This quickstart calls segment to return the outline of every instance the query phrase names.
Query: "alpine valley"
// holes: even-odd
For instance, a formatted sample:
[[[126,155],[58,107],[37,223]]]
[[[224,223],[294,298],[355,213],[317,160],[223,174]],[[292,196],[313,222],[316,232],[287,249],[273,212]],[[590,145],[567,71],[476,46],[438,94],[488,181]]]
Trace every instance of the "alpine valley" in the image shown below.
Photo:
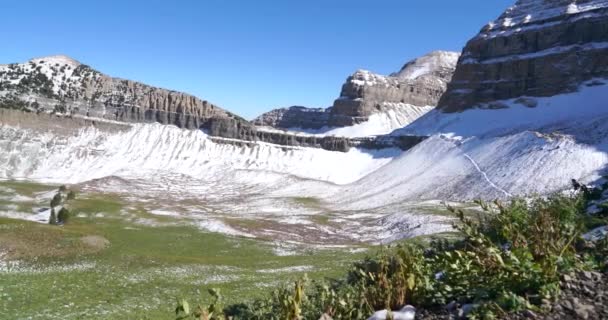
[[[519,0],[470,40],[461,52],[434,51],[408,62],[388,76],[361,69],[348,76],[334,101],[325,108],[290,107],[275,109],[249,121],[199,97],[107,75],[67,56],[49,56],[0,66],[0,319],[156,319],[172,317],[174,296],[182,295],[196,301],[202,287],[220,287],[232,303],[261,294],[306,273],[312,279],[337,276],[382,245],[455,236],[453,217],[446,205],[473,214],[479,213],[474,199],[507,201],[515,197],[545,196],[570,190],[572,179],[590,187],[605,185],[608,163],[608,0]],[[60,185],[77,192],[69,206],[74,216],[61,228],[47,224],[56,210],[48,205]]]

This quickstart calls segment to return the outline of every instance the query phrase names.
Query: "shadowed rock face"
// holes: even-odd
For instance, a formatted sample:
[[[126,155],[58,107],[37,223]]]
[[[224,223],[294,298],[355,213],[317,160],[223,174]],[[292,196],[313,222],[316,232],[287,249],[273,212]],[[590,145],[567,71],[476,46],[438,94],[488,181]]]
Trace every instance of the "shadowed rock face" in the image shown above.
[[[539,0],[519,0],[496,20],[484,27],[478,35],[467,43],[447,91],[438,104],[443,112],[458,112],[487,102],[524,96],[549,96],[575,91],[582,82],[595,78],[608,78],[608,0],[561,0],[557,1]]]
[[[261,126],[268,126],[276,128],[293,128],[318,129],[328,125],[331,114],[331,108],[326,109],[322,108],[309,108],[298,106],[291,106],[293,107],[285,108],[275,109],[263,114],[252,121],[253,124]]]

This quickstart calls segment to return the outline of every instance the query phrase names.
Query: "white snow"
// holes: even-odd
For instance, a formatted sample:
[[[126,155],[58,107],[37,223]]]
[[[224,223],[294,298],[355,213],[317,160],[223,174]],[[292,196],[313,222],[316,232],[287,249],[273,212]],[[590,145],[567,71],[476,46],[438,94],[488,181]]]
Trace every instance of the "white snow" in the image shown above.
[[[350,82],[358,86],[381,86],[385,87],[396,86],[401,82],[396,78],[382,75],[372,72],[368,70],[360,69],[355,72],[351,77]]]
[[[606,15],[598,9],[608,8],[608,0],[594,0],[582,2],[573,0],[556,1],[536,0],[518,0],[516,4],[505,11],[497,20],[490,22],[486,28],[479,36],[482,37],[492,37],[509,35],[515,32],[520,32],[524,30],[547,28],[558,24],[570,22],[582,17],[587,17],[601,15]],[[558,16],[571,16],[557,21],[552,21]]]
[[[24,63],[20,63],[0,65],[0,82],[7,83],[15,85],[20,83],[24,78],[39,73],[44,75],[51,81],[53,93],[60,96],[64,96],[69,92],[82,92],[82,75],[75,75],[74,72],[81,63],[69,57],[60,55],[44,57],[32,59]],[[92,77],[98,77],[99,75],[93,73]]]
[[[371,115],[367,121],[352,126],[340,127],[324,127],[319,129],[289,128],[286,130],[288,131],[265,127],[260,127],[260,130],[272,132],[293,133],[300,135],[331,136],[352,137],[350,138],[375,136],[387,134],[412,122],[433,109],[433,106],[425,106],[421,107],[403,103],[391,103],[385,102],[382,106],[388,110]]]
[[[367,319],[369,320],[385,320],[389,319],[398,320],[415,320],[416,309],[412,305],[407,305],[398,311],[392,311],[389,317],[388,310],[383,310],[375,312],[372,316]]]
[[[578,92],[546,98],[535,98],[538,102],[537,108],[529,108],[516,104],[514,99],[503,102],[510,108],[497,110],[479,109],[470,109],[463,112],[446,114],[435,110],[406,127],[392,134],[399,135],[431,135],[428,139],[403,154],[385,166],[353,184],[345,186],[338,192],[338,204],[350,208],[370,208],[407,201],[431,199],[446,199],[463,200],[481,197],[489,198],[536,193],[543,194],[568,187],[571,177],[586,182],[598,179],[608,164],[608,115],[605,110],[608,93],[607,86],[582,87]]]
[[[148,212],[154,215],[165,216],[170,216],[179,217],[180,215],[179,213],[172,211],[162,210],[154,209],[152,210],[148,210]]]
[[[216,232],[230,235],[246,237],[253,237],[252,235],[239,231],[229,226],[218,220],[212,220],[203,220],[199,221],[199,227],[200,227],[210,232]]]
[[[548,49],[525,54],[513,55],[508,56],[489,59],[479,61],[479,60],[471,58],[464,59],[461,63],[464,64],[474,64],[478,63],[487,64],[492,64],[499,63],[512,60],[519,60],[539,58],[552,55],[559,54],[570,51],[575,50],[578,52],[584,51],[595,50],[600,50],[608,48],[608,42],[590,42],[592,43],[578,44],[566,46],[553,47]],[[490,81],[484,81],[484,83],[488,83]]]
[[[301,266],[297,266],[287,267],[275,269],[260,269],[256,271],[259,273],[274,273],[272,274],[279,273],[286,273],[303,272],[307,272],[315,270],[314,266],[307,265],[303,265]]]
[[[135,124],[126,132],[109,133],[100,131],[93,127],[84,128],[67,137],[59,137],[49,133],[39,134],[13,127],[5,126],[0,128],[0,148],[7,151],[0,154],[0,178],[29,179],[46,182],[76,183],[109,176],[130,177],[156,171],[164,171],[201,178],[207,178],[223,175],[226,170],[254,170],[259,172],[257,179],[261,184],[269,175],[263,172],[272,172],[292,175],[303,178],[321,180],[342,184],[357,180],[387,163],[401,151],[394,149],[372,150],[352,149],[348,152],[333,152],[319,149],[278,146],[260,142],[252,147],[244,147],[212,142],[203,132],[179,129],[174,127],[157,124]]]
[[[454,70],[456,67],[460,53],[456,52],[442,51],[435,51],[430,53],[409,62],[398,72],[390,75],[401,80],[414,80],[422,76],[444,69],[449,69]]]
[[[456,137],[483,136],[489,135],[496,136],[519,132],[526,130],[545,127],[550,124],[557,126],[568,126],[573,124],[575,119],[588,119],[606,115],[606,101],[608,101],[608,91],[606,85],[585,86],[594,82],[603,83],[608,81],[600,79],[596,79],[583,84],[578,92],[548,97],[527,97],[537,101],[537,108],[529,108],[517,103],[518,98],[500,101],[509,108],[503,109],[471,109],[458,113],[443,113],[438,110],[433,110],[408,126],[395,132],[396,135],[429,135],[438,134],[451,135]]]

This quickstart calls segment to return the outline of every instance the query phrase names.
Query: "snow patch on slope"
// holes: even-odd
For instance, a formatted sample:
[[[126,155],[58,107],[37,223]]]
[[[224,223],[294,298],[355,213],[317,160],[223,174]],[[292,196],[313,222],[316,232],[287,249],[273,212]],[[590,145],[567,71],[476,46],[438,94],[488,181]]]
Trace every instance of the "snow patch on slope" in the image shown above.
[[[558,1],[536,0],[518,0],[516,4],[506,10],[504,14],[494,21],[490,22],[485,28],[479,37],[490,37],[505,36],[515,32],[519,32],[523,30],[537,29],[550,27],[562,23],[567,23],[567,18],[560,21],[553,21],[553,19],[562,16],[574,16],[575,20],[578,16],[585,17],[589,17],[595,15],[606,15],[606,12],[602,13],[596,13],[601,9],[608,8],[608,0],[596,0],[580,1],[572,0]]]
[[[537,103],[537,107],[531,109],[519,103],[520,98],[511,99],[499,102],[507,107],[502,109],[487,109],[484,104],[481,108],[469,109],[460,113],[443,113],[438,110],[431,111],[406,127],[393,133],[397,135],[421,135],[446,134],[459,137],[478,136],[496,136],[529,130],[540,129],[552,125],[558,130],[560,126],[567,127],[571,126],[575,120],[590,118],[606,115],[606,101],[608,101],[608,88],[605,84],[606,80],[596,79],[583,84],[578,92],[563,94],[551,97],[541,97],[529,98]]]
[[[454,70],[456,67],[460,53],[456,52],[442,51],[435,51],[406,63],[402,69],[399,72],[391,74],[392,77],[395,77],[401,80],[414,80],[422,76],[435,73],[442,70]]]

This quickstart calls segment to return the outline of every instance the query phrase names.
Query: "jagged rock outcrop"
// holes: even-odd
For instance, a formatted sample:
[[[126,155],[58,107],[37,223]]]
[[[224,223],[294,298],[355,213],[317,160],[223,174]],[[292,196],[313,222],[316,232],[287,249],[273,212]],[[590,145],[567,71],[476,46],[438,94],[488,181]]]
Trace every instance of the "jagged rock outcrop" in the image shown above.
[[[364,70],[359,70],[347,78],[341,90],[340,97],[334,101],[333,106],[327,109],[295,107],[276,109],[266,113],[255,119],[253,123],[257,125],[286,129],[294,128],[311,129],[317,129],[325,127],[339,127],[350,126],[367,121],[371,115],[391,111],[401,114],[407,123],[399,123],[402,127],[432,109],[438,102],[439,98],[445,91],[455,69],[459,54],[454,52],[436,51],[406,63],[400,71],[387,76],[377,74]]]
[[[456,112],[477,106],[482,107],[489,102],[523,96],[551,96],[563,93],[576,91],[582,82],[598,78],[608,77],[608,0],[519,0],[496,20],[484,27],[479,34],[467,43],[447,92],[440,101],[439,108],[445,112]]]

